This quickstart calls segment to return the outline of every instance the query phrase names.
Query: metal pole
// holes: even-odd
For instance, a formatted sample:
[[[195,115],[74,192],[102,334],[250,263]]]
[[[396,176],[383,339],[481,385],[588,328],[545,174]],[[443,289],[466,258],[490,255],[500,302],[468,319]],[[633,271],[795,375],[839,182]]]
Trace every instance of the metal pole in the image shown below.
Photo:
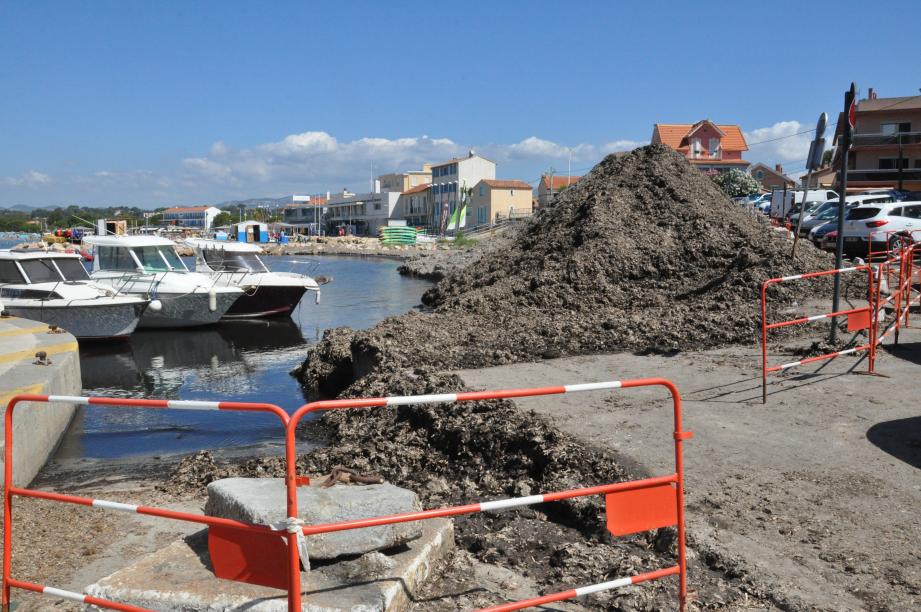
[[[799,213],[795,230],[794,240],[791,252],[791,260],[795,257],[796,248],[800,233],[800,229],[803,218],[805,215],[805,206],[808,196],[813,171],[810,169],[807,175],[804,194]]]
[[[901,132],[897,132],[898,144],[898,190],[903,190],[903,166],[904,162],[903,157],[902,141]]]
[[[856,96],[856,84],[852,82],[850,89],[845,93],[844,104],[844,111],[841,147],[842,151],[839,178],[839,194],[837,228],[835,269],[841,269],[843,257],[843,233],[847,184],[848,156],[851,140],[850,110]],[[840,295],[840,280],[841,274],[834,275],[832,311],[836,313],[839,309]],[[831,317],[829,341],[833,344],[837,342],[837,317]]]

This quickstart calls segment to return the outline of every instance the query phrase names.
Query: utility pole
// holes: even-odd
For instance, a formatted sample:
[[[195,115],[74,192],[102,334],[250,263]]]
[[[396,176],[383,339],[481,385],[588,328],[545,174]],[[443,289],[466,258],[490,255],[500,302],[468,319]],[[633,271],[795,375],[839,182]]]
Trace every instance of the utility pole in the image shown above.
[[[903,190],[903,169],[904,161],[903,157],[902,140],[902,131],[897,132],[898,144],[898,190],[901,191]]]
[[[549,170],[549,187],[550,191],[549,192],[548,205],[553,203],[553,177],[556,169],[551,166]]]
[[[844,124],[842,129],[841,158],[841,166],[839,174],[839,195],[836,244],[836,258],[835,265],[836,269],[841,269],[843,257],[843,234],[847,185],[848,155],[853,131],[856,120],[856,84],[852,82],[849,90],[844,95]],[[834,313],[839,310],[840,294],[840,280],[841,274],[834,274],[833,301],[832,309]],[[829,340],[833,345],[837,340],[837,318],[832,316]]]
[[[572,149],[570,148],[568,152],[569,152],[568,172],[567,179],[567,187],[571,185],[572,171]]]

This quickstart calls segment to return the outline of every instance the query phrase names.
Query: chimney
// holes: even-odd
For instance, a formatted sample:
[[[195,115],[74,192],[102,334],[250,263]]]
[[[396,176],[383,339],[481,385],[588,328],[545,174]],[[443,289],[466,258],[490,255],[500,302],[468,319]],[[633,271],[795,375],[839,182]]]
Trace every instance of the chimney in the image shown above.
[[[781,164],[776,164],[775,167],[775,171],[778,173],[782,174],[783,172],[783,168]]]
[[[874,88],[870,87],[868,91],[868,99],[873,100],[877,99],[877,93],[874,89]]]

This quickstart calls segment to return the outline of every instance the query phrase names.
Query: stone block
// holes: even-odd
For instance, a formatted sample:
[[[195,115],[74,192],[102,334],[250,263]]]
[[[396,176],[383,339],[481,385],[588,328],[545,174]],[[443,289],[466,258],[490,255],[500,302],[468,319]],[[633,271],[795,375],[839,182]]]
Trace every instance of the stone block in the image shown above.
[[[300,518],[309,525],[344,521],[418,511],[421,507],[417,495],[413,492],[388,483],[368,485],[336,485],[326,489],[313,482],[310,486],[298,487],[298,506]],[[208,501],[204,512],[210,515],[253,523],[275,525],[286,520],[286,491],[283,478],[229,478],[215,481],[208,486]],[[401,545],[421,535],[421,525],[419,521],[307,536],[306,543],[310,559],[331,559],[346,555],[360,555]]]

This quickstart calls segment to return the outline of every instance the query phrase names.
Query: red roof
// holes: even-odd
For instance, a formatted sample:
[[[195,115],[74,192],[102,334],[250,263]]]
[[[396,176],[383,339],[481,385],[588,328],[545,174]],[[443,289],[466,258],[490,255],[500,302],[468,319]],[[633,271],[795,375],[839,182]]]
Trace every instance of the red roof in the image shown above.
[[[700,126],[703,121],[693,124],[654,124],[653,142],[656,142],[656,135],[658,135],[658,141],[677,151],[685,151],[689,150],[688,134]],[[725,134],[721,139],[720,144],[721,148],[726,151],[745,151],[749,148],[739,125],[722,125],[712,124]]]
[[[429,189],[432,186],[428,183],[424,183],[417,186],[411,188],[403,192],[404,195],[419,193],[423,192]]]
[[[567,186],[580,180],[583,177],[579,176],[555,175],[553,177],[553,189],[559,189]],[[550,175],[542,175],[542,183],[545,189],[550,189]]]
[[[163,212],[174,212],[178,213],[183,212],[203,212],[212,207],[209,206],[199,206],[195,207],[176,207],[168,208]]]
[[[531,185],[523,181],[518,180],[488,179],[484,179],[481,181],[491,188],[502,189],[525,189],[530,191],[532,189]]]

